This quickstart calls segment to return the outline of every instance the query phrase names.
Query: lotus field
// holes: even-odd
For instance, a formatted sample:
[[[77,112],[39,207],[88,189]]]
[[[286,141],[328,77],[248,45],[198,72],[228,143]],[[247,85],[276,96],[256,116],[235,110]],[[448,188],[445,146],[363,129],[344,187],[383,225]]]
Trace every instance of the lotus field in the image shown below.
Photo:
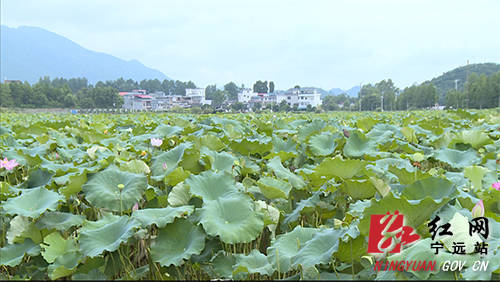
[[[0,279],[263,279],[391,279],[476,279],[497,280],[500,276],[500,113],[498,109],[477,111],[430,111],[379,113],[305,113],[192,115],[188,114],[74,115],[1,113],[0,129]],[[410,226],[421,239],[404,246],[400,252],[368,253],[371,215],[396,212],[404,215],[405,226]],[[438,215],[441,225],[461,217],[468,220],[482,216],[489,219],[489,236],[479,239],[488,244],[487,253],[477,253],[467,248],[466,254],[453,254],[452,242],[471,240],[468,226],[452,227],[453,235],[433,239],[428,223]],[[424,260],[437,262],[437,267],[430,271],[414,270],[410,267],[399,271],[377,271],[374,266],[377,261]],[[446,271],[441,267],[445,261],[466,261],[462,270]],[[472,263],[479,260],[490,262],[486,271],[474,271]],[[435,241],[444,244],[437,255],[431,246]]]

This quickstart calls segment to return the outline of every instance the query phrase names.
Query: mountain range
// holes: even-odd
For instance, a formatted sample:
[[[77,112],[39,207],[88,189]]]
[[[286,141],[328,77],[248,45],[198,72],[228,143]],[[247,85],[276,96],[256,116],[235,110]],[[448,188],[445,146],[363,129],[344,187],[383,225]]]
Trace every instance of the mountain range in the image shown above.
[[[1,40],[0,52],[1,80],[5,79],[27,81],[31,83],[37,82],[40,77],[48,76],[52,78],[61,77],[67,78],[86,77],[89,82],[94,84],[98,81],[114,80],[119,78],[130,79],[137,81],[145,79],[157,79],[162,80],[170,78],[160,71],[146,66],[136,60],[127,61],[111,55],[86,49],[65,37],[41,28],[22,26],[15,28],[2,25],[0,34]],[[445,93],[452,89],[463,90],[463,85],[469,75],[473,73],[490,75],[500,70],[500,64],[492,63],[472,64],[456,68],[428,81],[435,85],[440,95],[440,104],[444,101]],[[361,86],[355,86],[349,89],[333,88],[329,90],[315,87],[301,87],[305,89],[316,89],[324,97],[328,95],[338,95],[344,93],[351,97],[357,97]]]
[[[32,83],[37,82],[40,77],[48,76],[52,78],[61,77],[67,78],[86,77],[91,84],[98,81],[113,80],[121,77],[138,81],[145,79],[171,79],[161,72],[145,66],[137,60],[127,61],[108,54],[89,50],[64,37],[41,28],[22,26],[13,28],[1,25],[1,80],[8,79],[26,81]]]

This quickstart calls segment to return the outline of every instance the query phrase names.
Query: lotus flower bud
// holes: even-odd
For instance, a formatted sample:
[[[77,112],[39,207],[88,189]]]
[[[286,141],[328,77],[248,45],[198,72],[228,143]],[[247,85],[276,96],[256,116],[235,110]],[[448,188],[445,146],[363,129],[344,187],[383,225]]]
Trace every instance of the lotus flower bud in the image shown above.
[[[137,211],[139,208],[139,203],[135,203],[133,207],[132,208],[132,212],[135,211]]]
[[[484,216],[485,208],[484,210],[483,200],[481,200],[473,207],[472,212],[472,216],[473,218],[482,217]]]

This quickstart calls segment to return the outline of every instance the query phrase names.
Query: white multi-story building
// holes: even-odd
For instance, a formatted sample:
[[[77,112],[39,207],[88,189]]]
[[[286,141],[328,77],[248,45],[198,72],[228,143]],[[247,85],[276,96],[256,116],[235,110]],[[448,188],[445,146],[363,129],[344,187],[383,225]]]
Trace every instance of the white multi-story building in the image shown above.
[[[249,103],[252,98],[258,95],[258,93],[253,92],[253,90],[249,88],[245,88],[247,89],[241,89],[243,90],[239,93],[238,94],[238,102],[244,103],[245,104]]]
[[[209,105],[211,104],[211,100],[206,100],[205,97],[205,88],[195,88],[191,89],[186,89],[186,99],[190,105]]]
[[[303,109],[307,108],[307,105],[311,105],[311,107],[317,107],[322,104],[321,98],[321,94],[315,89],[299,89],[295,88],[290,91],[288,91],[282,94],[278,94],[276,97],[276,101],[279,105],[283,101],[287,102],[289,106],[294,107],[292,106],[297,105],[298,109]]]

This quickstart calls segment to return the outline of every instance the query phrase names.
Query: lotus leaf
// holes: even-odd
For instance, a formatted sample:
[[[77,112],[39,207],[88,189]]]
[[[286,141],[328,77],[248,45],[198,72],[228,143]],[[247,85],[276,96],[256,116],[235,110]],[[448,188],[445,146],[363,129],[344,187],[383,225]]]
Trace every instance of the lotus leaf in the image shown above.
[[[130,209],[134,204],[140,200],[147,186],[147,178],[143,175],[121,171],[115,168],[109,168],[90,177],[89,181],[82,187],[88,201],[97,207],[111,209],[109,210],[121,212]]]
[[[159,235],[152,247],[151,254],[153,260],[164,266],[174,265],[177,266],[181,265],[184,259],[189,259],[192,255],[201,253],[205,245],[205,235],[200,227],[194,225],[189,221],[185,219],[178,219],[173,223],[168,225],[164,228],[159,230]]]
[[[27,189],[23,189],[21,195],[15,198],[10,198],[1,205],[5,212],[9,214],[27,216],[25,217],[37,218],[43,213],[47,210],[55,210],[60,202],[64,200],[64,197],[55,192],[45,189],[47,188],[39,187],[37,188]]]

